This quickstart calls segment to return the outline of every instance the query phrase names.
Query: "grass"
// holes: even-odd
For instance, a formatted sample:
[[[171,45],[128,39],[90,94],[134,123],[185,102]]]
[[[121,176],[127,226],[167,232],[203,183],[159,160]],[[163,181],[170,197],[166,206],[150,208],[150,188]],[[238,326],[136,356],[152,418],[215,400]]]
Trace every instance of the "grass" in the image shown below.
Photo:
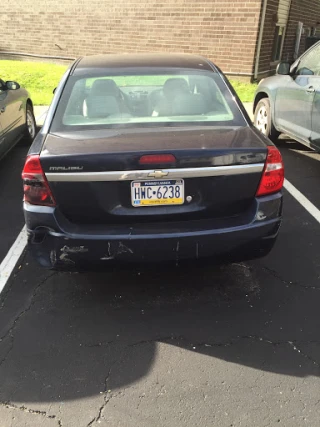
[[[67,66],[50,63],[32,62],[13,60],[0,60],[0,78],[5,81],[8,80],[12,80],[17,81],[20,85],[28,90],[35,105],[49,105],[52,99],[53,94],[52,91],[58,84],[63,74],[67,68]],[[242,102],[252,102],[257,84],[247,83],[235,80],[230,80]],[[118,78],[117,84],[133,84],[134,82],[125,78]]]
[[[13,80],[18,82],[23,87],[28,90],[34,105],[50,105],[53,95],[53,91],[59,82],[63,74],[67,68],[66,66],[48,63],[33,62],[29,62],[13,60],[0,60],[0,78],[5,81],[8,80]]]
[[[240,81],[234,80],[230,80],[230,81],[242,102],[253,102],[254,98],[255,91],[257,87],[257,83],[248,83]]]

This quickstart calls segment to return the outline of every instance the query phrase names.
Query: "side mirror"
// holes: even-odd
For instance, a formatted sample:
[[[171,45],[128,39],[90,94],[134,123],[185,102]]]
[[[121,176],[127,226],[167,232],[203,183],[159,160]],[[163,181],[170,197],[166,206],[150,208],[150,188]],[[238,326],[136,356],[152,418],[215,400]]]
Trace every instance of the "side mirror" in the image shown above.
[[[54,94],[57,88],[54,88],[53,90],[53,94]]]
[[[276,72],[279,75],[290,75],[290,67],[291,67],[289,62],[280,62],[277,67]]]
[[[17,82],[13,81],[8,81],[4,84],[6,85],[6,89],[9,90],[17,90],[21,87],[20,86]]]

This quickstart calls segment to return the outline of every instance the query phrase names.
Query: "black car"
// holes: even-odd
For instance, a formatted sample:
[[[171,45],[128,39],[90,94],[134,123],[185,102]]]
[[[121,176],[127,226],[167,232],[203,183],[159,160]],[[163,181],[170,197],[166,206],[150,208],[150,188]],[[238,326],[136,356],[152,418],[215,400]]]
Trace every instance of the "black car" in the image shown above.
[[[209,257],[216,262],[249,259],[266,255],[271,249],[277,237],[281,221],[284,172],[281,156],[277,148],[253,126],[237,96],[220,70],[202,57],[187,55],[152,54],[134,55],[108,55],[79,58],[68,70],[59,84],[45,122],[29,151],[22,175],[24,187],[24,210],[30,248],[36,259],[42,266],[59,269],[79,268],[97,262],[107,265],[113,261],[157,261]]]
[[[31,143],[36,133],[36,125],[33,110],[33,105],[29,93],[16,82],[12,81],[4,81],[0,79],[0,158],[4,156],[8,151],[12,149],[19,140],[24,137],[27,142]]]
[[[274,141],[279,137],[280,133],[284,133],[301,143],[319,152],[320,150],[320,42],[313,46],[292,64],[285,62],[281,62],[278,66],[276,76],[270,77],[261,81],[256,92],[254,104],[254,111],[255,115],[254,119],[255,125],[262,133]]]

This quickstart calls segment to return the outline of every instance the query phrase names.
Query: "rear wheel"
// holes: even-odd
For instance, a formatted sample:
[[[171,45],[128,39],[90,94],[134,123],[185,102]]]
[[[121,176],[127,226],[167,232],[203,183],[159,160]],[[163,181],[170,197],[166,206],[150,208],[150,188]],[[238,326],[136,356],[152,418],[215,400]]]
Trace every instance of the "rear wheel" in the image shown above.
[[[273,141],[277,140],[280,134],[275,128],[272,121],[272,117],[271,113],[270,102],[268,98],[262,98],[258,103],[255,110],[254,115],[254,124],[256,128],[266,136]]]
[[[36,123],[34,115],[32,106],[29,104],[27,104],[26,111],[26,124],[25,137],[25,141],[30,144],[33,140],[36,134]]]

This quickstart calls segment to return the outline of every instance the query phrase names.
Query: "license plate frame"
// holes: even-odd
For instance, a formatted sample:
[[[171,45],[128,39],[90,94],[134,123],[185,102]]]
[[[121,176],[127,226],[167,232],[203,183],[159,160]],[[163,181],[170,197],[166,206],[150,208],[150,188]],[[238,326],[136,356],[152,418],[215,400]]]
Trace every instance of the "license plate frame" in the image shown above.
[[[185,199],[184,194],[185,187],[183,179],[177,179],[173,180],[167,179],[161,180],[146,180],[132,181],[130,186],[131,196],[131,203],[133,207],[143,207],[166,206],[176,206],[184,204]],[[143,196],[143,189],[145,197],[135,197],[139,195]],[[172,195],[172,191],[173,191],[173,197],[167,197]],[[162,197],[157,197],[161,194]],[[176,197],[177,194],[181,197]],[[167,187],[167,193],[166,194],[166,186]],[[172,186],[174,190],[171,190]],[[176,190],[178,186],[179,190]]]

